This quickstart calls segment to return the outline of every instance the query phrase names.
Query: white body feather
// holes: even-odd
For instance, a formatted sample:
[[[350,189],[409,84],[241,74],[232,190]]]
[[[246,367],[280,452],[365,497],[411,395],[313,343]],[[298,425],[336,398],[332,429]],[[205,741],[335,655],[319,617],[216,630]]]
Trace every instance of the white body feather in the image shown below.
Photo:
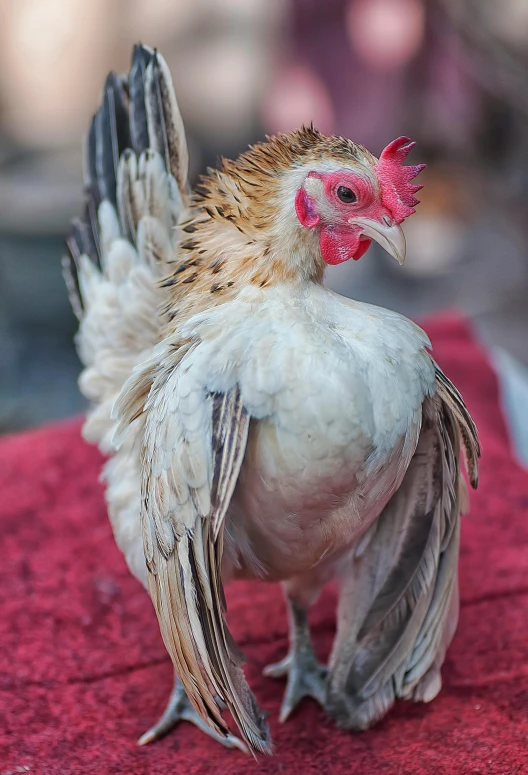
[[[203,397],[206,392],[227,392],[238,383],[243,404],[254,419],[239,480],[227,521],[228,548],[226,560],[233,561],[231,573],[263,576],[272,580],[287,579],[348,548],[377,516],[402,479],[419,437],[423,399],[434,392],[434,367],[424,348],[429,341],[419,328],[401,316],[373,306],[348,301],[322,287],[307,283],[292,292],[292,288],[277,286],[265,290],[247,289],[236,300],[190,319],[181,332],[200,340],[181,364],[197,375],[197,389]]]
[[[249,288],[232,301],[191,318],[179,333],[198,342],[185,356],[177,375],[167,386],[159,412],[177,414],[190,406],[199,438],[210,436],[210,414],[203,410],[210,393],[225,393],[238,384],[252,423],[245,459],[228,517],[226,574],[259,575],[276,580],[288,578],[347,550],[372,522],[401,482],[419,437],[423,398],[434,393],[434,367],[425,349],[429,340],[417,326],[396,313],[343,298],[321,286],[306,283],[292,293],[291,287]],[[134,433],[142,434],[143,424],[135,422],[118,450],[111,444],[116,425],[111,408],[129,374],[158,345],[151,311],[157,289],[152,278],[145,277],[145,268],[131,258],[131,245],[120,241],[121,251],[114,246],[107,257],[106,278],[92,279],[95,301],[89,306],[79,334],[81,355],[94,354],[79,383],[88,398],[102,397],[85,424],[84,435],[114,457],[105,466],[108,505],[116,539],[134,575],[147,584],[140,523],[139,443],[134,443]],[[120,297],[126,300],[122,315],[149,323],[133,341],[142,348],[119,358],[105,352]],[[178,455],[178,437],[166,440],[170,448],[157,450],[161,456]],[[205,444],[201,463],[205,484],[211,472]]]

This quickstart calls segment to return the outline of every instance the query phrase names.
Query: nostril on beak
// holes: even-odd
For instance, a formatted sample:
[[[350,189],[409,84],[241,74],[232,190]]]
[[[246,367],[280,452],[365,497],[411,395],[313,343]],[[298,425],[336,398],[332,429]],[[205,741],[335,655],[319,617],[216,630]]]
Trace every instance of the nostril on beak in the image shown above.
[[[392,225],[392,220],[388,215],[384,215],[386,216],[383,216],[382,220],[385,225],[389,227]]]

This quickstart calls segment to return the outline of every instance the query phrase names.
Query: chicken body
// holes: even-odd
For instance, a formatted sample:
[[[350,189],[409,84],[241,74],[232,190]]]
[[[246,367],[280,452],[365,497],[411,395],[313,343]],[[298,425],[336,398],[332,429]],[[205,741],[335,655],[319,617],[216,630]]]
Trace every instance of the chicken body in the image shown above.
[[[366,305],[348,302],[318,285],[306,284],[293,291],[282,287],[263,291],[256,289],[188,324],[202,340],[196,353],[203,380],[213,392],[239,386],[243,404],[255,422],[251,425],[242,468],[226,520],[225,560],[233,566],[233,575],[260,576],[273,581],[284,580],[337,560],[371,524],[400,483],[416,446],[420,427],[423,397],[434,392],[434,368],[424,351],[425,337],[413,324],[392,313]],[[225,362],[243,363],[243,371],[231,370],[232,384],[217,384]],[[221,340],[199,335],[202,325],[225,332]]]
[[[162,58],[138,46],[127,80],[111,76],[88,140],[87,208],[84,219],[75,225],[65,266],[73,303],[81,322],[77,345],[85,367],[79,385],[93,403],[83,434],[111,456],[105,467],[109,513],[116,539],[133,573],[150,590],[165,643],[181,682],[162,720],[148,739],[165,732],[178,718],[190,718],[232,745],[218,700],[228,706],[247,745],[259,751],[271,751],[267,727],[247,685],[224,618],[222,582],[234,577],[284,582],[291,622],[291,654],[269,674],[288,674],[284,719],[302,696],[312,693],[343,726],[365,728],[383,715],[398,696],[430,700],[441,689],[440,668],[456,625],[459,516],[467,495],[459,469],[460,442],[464,441],[472,483],[476,483],[477,434],[461,398],[427,353],[428,339],[417,326],[396,313],[342,298],[321,285],[325,264],[360,257],[375,238],[402,261],[403,237],[399,224],[411,211],[415,168],[401,167],[398,144],[378,161],[364,149],[340,138],[326,138],[311,128],[273,139],[209,173],[192,199],[188,196],[185,138],[169,75]],[[314,659],[305,613],[328,580],[342,579],[337,634],[327,676]]]

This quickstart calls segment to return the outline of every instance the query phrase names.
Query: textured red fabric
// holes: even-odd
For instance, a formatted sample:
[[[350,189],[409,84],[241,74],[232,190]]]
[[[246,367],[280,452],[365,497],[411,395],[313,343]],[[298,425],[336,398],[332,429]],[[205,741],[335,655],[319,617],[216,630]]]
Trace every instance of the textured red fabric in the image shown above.
[[[130,575],[110,533],[99,477],[100,453],[80,440],[78,420],[6,438],[0,445],[0,517],[2,530],[0,652],[0,773],[19,772],[26,766],[39,775],[77,774],[176,775],[268,773],[362,773],[528,773],[528,477],[514,462],[499,409],[496,380],[483,352],[460,317],[450,316],[431,320],[426,327],[432,338],[436,358],[462,391],[480,429],[483,446],[481,486],[472,499],[472,513],[463,520],[460,574],[462,604],[459,628],[444,665],[444,689],[432,704],[399,703],[375,729],[357,735],[337,730],[312,701],[307,699],[289,722],[281,725],[276,721],[284,684],[261,676],[263,666],[283,656],[287,647],[287,622],[279,587],[256,583],[232,585],[228,591],[229,619],[236,638],[247,657],[247,676],[263,708],[268,710],[277,754],[272,758],[260,757],[257,762],[240,752],[225,750],[185,723],[158,743],[139,749],[135,740],[160,714],[172,685],[172,669],[164,649],[152,607],[140,585]],[[314,639],[322,659],[329,653],[334,627],[334,594],[327,591],[313,613]]]

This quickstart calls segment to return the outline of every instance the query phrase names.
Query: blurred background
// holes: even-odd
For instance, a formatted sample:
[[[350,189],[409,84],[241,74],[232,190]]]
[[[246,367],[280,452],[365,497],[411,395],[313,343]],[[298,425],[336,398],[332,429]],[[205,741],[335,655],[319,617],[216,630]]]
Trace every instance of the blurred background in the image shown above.
[[[0,432],[26,427],[75,413],[84,407],[75,384],[80,367],[72,342],[76,326],[62,281],[60,261],[70,221],[82,208],[81,144],[108,70],[127,71],[133,43],[140,41],[161,50],[172,71],[190,146],[193,179],[221,155],[233,156],[266,133],[289,130],[311,121],[325,133],[343,133],[377,153],[396,136],[406,134],[419,142],[410,162],[428,162],[418,213],[405,224],[409,252],[403,269],[374,247],[362,261],[344,264],[330,272],[328,282],[342,293],[396,309],[416,319],[444,308],[459,308],[471,318],[485,344],[528,364],[528,0],[141,0],[0,0]]]

